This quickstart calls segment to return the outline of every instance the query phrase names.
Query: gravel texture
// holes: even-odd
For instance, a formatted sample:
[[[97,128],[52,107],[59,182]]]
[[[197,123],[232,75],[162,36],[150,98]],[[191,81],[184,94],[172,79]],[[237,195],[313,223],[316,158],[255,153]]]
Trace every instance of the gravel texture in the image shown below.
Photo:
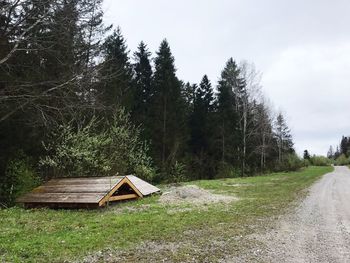
[[[314,184],[311,188],[308,196],[294,212],[284,216],[278,223],[276,228],[267,234],[255,237],[266,245],[265,249],[261,253],[261,262],[350,262],[350,170],[346,167],[342,166],[336,167],[334,172],[324,175],[321,180]]]

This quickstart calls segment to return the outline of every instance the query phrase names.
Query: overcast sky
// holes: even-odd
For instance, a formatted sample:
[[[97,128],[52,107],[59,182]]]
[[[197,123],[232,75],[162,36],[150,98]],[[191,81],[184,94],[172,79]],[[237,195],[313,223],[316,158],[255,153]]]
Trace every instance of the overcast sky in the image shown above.
[[[105,23],[121,27],[129,48],[133,53],[142,39],[153,53],[157,50],[162,39],[167,38],[169,42],[174,56],[179,78],[183,80],[198,83],[203,75],[207,74],[215,84],[228,58],[232,57],[238,61],[247,60],[254,63],[257,69],[263,73],[262,82],[264,92],[277,110],[281,110],[286,116],[293,135],[298,154],[307,148],[310,153],[325,155],[330,145],[337,145],[342,135],[350,135],[350,0],[239,0],[178,0],[174,1],[154,0],[104,0]]]

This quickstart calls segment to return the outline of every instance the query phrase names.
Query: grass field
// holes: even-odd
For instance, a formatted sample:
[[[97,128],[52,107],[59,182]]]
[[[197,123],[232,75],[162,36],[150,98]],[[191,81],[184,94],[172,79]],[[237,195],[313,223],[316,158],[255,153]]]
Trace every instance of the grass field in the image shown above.
[[[187,184],[194,184],[221,194],[233,195],[240,200],[227,204],[219,203],[200,207],[183,204],[178,206],[160,204],[157,196],[141,200],[116,205],[100,210],[50,210],[46,209],[30,210],[25,210],[21,208],[0,209],[0,261],[9,262],[61,262],[67,260],[79,260],[89,254],[109,248],[113,250],[122,250],[130,249],[134,251],[134,256],[138,257],[136,248],[143,241],[147,242],[167,244],[178,242],[188,243],[203,251],[191,250],[187,246],[177,247],[177,253],[171,253],[166,249],[157,256],[174,261],[180,261],[194,258],[199,261],[204,260],[215,261],[222,256],[220,249],[203,249],[208,245],[208,240],[230,240],[230,244],[225,244],[225,251],[233,254],[245,246],[250,246],[239,239],[269,225],[260,222],[268,222],[289,207],[301,196],[307,192],[303,191],[323,174],[332,171],[333,167],[310,167],[298,172],[286,173],[276,173],[263,176],[229,179],[195,181]]]

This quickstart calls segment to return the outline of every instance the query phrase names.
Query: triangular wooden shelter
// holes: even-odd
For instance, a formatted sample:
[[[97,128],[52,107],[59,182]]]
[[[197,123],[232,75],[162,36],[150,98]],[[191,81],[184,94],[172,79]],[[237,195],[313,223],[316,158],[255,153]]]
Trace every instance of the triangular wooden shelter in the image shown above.
[[[27,208],[40,207],[65,208],[94,208],[106,206],[106,203],[124,200],[141,198],[161,191],[160,189],[133,175],[128,175],[126,176],[98,177],[64,178],[56,178],[49,181],[17,199],[17,203],[23,203]]]

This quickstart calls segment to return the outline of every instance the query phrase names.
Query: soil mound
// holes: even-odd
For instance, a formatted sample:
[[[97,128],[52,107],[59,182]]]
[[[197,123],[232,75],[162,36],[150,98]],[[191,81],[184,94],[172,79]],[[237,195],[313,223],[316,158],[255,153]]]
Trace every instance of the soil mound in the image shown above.
[[[161,203],[170,204],[182,203],[205,204],[221,202],[226,203],[237,200],[238,199],[232,196],[218,194],[214,194],[207,190],[201,188],[195,185],[185,185],[187,186],[172,187],[165,191],[159,199]]]

